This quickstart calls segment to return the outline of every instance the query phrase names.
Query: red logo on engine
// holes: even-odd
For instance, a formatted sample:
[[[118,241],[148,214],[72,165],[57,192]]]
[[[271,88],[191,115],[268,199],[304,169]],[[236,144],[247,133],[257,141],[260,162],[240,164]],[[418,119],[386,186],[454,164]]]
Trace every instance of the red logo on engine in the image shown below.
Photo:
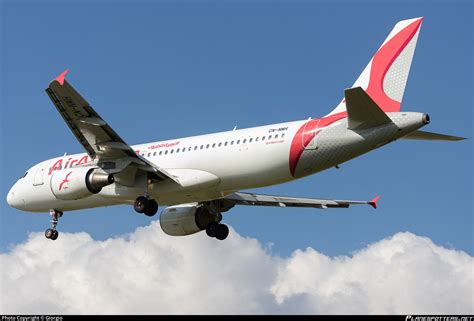
[[[69,172],[59,186],[59,190],[60,192],[63,188],[63,185],[71,181],[68,180],[68,178],[72,172],[73,171]],[[66,189],[69,187],[65,186],[64,185],[64,189]]]

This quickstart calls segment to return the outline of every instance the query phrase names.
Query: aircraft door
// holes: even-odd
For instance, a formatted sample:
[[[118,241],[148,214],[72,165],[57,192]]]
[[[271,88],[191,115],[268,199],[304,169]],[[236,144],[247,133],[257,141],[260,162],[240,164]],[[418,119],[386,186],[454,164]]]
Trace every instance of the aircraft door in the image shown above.
[[[44,183],[44,174],[45,170],[43,166],[44,165],[40,165],[36,170],[33,183],[34,186],[43,185]]]
[[[315,119],[313,120],[309,120],[305,125],[302,136],[302,145],[304,149],[309,150],[313,150],[317,148],[317,140],[318,136],[316,134],[319,130],[319,124],[320,120],[319,119]]]

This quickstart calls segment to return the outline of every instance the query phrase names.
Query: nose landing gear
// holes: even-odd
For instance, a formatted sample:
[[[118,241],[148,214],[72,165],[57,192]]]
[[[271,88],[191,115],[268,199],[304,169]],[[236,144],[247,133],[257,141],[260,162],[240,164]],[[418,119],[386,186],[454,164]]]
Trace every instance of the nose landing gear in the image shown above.
[[[45,237],[48,239],[55,240],[57,239],[59,234],[56,228],[58,223],[59,218],[62,217],[63,213],[62,211],[58,211],[54,209],[50,210],[51,220],[51,228],[46,230],[45,233]]]

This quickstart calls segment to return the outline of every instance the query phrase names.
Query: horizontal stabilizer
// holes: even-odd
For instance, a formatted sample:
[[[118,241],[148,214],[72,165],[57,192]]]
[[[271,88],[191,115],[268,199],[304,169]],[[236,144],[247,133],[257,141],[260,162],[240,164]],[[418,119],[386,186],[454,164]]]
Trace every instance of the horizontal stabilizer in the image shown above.
[[[421,131],[418,130],[411,133],[403,137],[403,139],[418,140],[422,140],[443,141],[458,141],[466,139],[467,138],[460,137],[441,134],[429,132]]]
[[[365,129],[387,124],[392,122],[385,112],[380,109],[380,108],[364,90],[360,87],[357,87],[344,90],[345,96],[345,100],[348,117],[348,128],[353,130],[356,129]]]

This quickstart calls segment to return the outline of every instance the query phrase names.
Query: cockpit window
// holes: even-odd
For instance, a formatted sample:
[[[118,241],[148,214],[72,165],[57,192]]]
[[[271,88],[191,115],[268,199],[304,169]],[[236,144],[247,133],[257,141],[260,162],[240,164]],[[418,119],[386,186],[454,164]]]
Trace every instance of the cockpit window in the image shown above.
[[[27,172],[20,178],[23,178],[27,176],[28,172]]]

